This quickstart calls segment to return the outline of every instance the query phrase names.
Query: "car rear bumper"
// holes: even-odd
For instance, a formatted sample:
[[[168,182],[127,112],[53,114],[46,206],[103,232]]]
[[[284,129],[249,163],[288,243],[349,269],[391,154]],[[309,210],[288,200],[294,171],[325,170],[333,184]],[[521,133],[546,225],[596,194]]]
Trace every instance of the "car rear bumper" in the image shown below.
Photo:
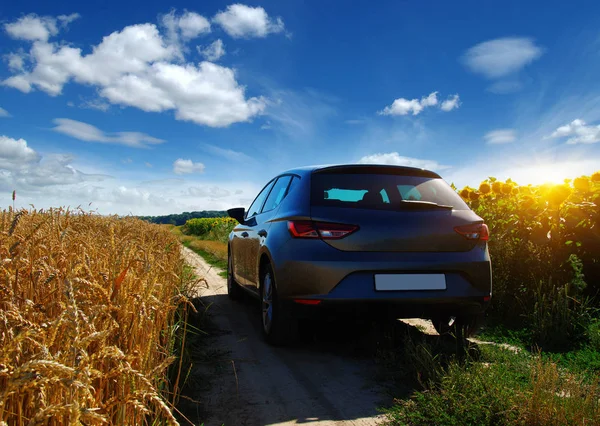
[[[287,299],[320,299],[322,306],[334,304],[340,306],[354,302],[364,305],[406,312],[412,309],[419,312],[424,312],[442,308],[449,310],[463,309],[476,311],[484,309],[487,304],[484,300],[491,295],[491,266],[487,246],[482,242],[469,252],[422,252],[418,253],[398,252],[342,252],[321,241],[291,240],[274,253],[275,276],[280,297]],[[374,275],[383,273],[419,273],[446,274],[446,290],[376,291]]]
[[[489,301],[482,298],[463,299],[457,300],[449,300],[443,299],[424,301],[406,299],[381,301],[359,300],[343,301],[327,299],[322,300],[318,305],[307,305],[295,302],[291,299],[286,301],[289,309],[293,312],[295,317],[315,319],[328,317],[329,318],[347,317],[377,319],[420,318],[431,319],[437,317],[467,315],[475,315],[483,313],[487,308]]]

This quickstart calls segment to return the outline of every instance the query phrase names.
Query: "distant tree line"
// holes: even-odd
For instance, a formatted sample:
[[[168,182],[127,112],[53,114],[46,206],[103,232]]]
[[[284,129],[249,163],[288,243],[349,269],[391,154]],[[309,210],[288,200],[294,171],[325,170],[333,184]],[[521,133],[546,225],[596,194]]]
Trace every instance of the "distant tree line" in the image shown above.
[[[196,211],[192,212],[184,212],[179,214],[175,214],[159,216],[137,216],[141,219],[152,223],[161,224],[172,224],[178,226],[185,224],[189,220],[195,218],[205,218],[226,217],[227,213],[224,211]]]

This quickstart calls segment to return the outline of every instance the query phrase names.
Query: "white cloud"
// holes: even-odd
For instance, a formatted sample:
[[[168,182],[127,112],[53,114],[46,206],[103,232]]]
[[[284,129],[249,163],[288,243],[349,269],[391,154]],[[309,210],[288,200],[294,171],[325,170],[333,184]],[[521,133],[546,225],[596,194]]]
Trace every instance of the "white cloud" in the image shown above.
[[[419,100],[415,99],[410,100],[403,98],[399,98],[393,101],[392,106],[386,106],[383,110],[378,113],[381,115],[406,115],[412,112],[413,115],[417,115],[423,110],[423,106],[421,104]]]
[[[116,204],[120,203],[129,205],[146,206],[156,204],[163,202],[169,202],[164,198],[157,196],[146,190],[138,188],[130,188],[123,186],[119,186],[112,190],[111,202]]]
[[[211,26],[209,21],[204,17],[194,12],[186,11],[183,15],[178,15],[174,9],[171,12],[160,17],[160,22],[167,32],[167,37],[170,43],[175,44],[179,44],[180,39],[185,42],[198,37],[199,35],[209,33],[211,32]]]
[[[378,114],[382,115],[403,116],[412,113],[412,115],[418,115],[426,108],[435,106],[439,104],[437,96],[439,92],[432,92],[432,93],[419,99],[413,99],[397,98],[390,106],[386,106],[383,110],[378,112]],[[440,109],[447,112],[460,106],[459,95],[454,95],[450,97],[440,105]]]
[[[97,142],[104,143],[119,144],[137,148],[144,148],[154,144],[159,144],[166,141],[156,138],[140,132],[129,132],[131,131],[121,132],[107,133],[90,124],[74,120],[63,118],[59,118],[52,121],[58,126],[51,129],[57,132],[65,134],[77,139],[89,142]]]
[[[67,185],[91,181],[101,181],[109,177],[105,175],[96,175],[83,173],[72,166],[74,160],[73,156],[66,154],[51,154],[45,156],[41,161],[39,165],[32,166],[25,170],[20,170],[14,177],[18,187],[22,187],[39,189],[43,187],[58,185]]]
[[[39,190],[44,187],[102,180],[108,176],[93,174],[85,174],[76,169],[72,165],[74,158],[67,154],[49,154],[43,157],[28,145],[24,139],[15,139],[5,136],[0,136],[0,191],[16,189],[35,189]]]
[[[67,26],[72,22],[80,18],[80,14],[76,13],[73,13],[69,15],[59,15],[57,18],[63,28]]]
[[[460,107],[460,98],[458,94],[454,94],[456,95],[449,96],[445,101],[443,101],[440,107],[441,110],[447,112]]]
[[[99,110],[100,111],[105,112],[109,110],[110,108],[110,104],[100,99],[90,99],[92,100],[87,100],[83,102],[80,104],[80,108],[91,109]]]
[[[17,39],[33,41],[39,40],[46,41],[51,37],[57,35],[59,31],[59,27],[65,27],[73,21],[79,18],[79,14],[75,13],[70,15],[61,15],[56,18],[48,16],[39,16],[35,14],[30,14],[22,17],[14,22],[5,24],[4,28],[10,37]]]
[[[339,114],[338,107],[340,99],[322,92],[310,89],[305,89],[300,91],[284,90],[273,90],[269,95],[268,107],[265,113],[269,119],[266,124],[268,128],[261,126],[263,130],[271,130],[285,133],[288,138],[295,139],[301,139],[310,138],[317,134],[330,118]]]
[[[28,143],[23,139],[15,139],[5,136],[0,136],[0,169],[7,169],[9,170],[18,169],[40,161],[41,156],[26,144]]]
[[[209,21],[205,17],[193,12],[186,12],[181,17],[178,22],[179,28],[181,32],[181,35],[184,40],[188,40],[193,39],[204,33],[208,33],[212,30]]]
[[[203,186],[201,187],[189,187],[188,190],[189,194],[195,197],[218,198],[229,197],[232,193],[228,190],[217,186]]]
[[[440,170],[447,169],[451,166],[442,165],[433,160],[420,159],[401,156],[396,152],[391,152],[389,153],[380,153],[362,157],[358,162],[360,164],[373,164],[394,165],[421,168],[431,170]]]
[[[502,144],[511,143],[516,140],[516,132],[512,129],[496,129],[485,134],[484,138],[487,144]]]
[[[4,175],[0,169],[0,198],[8,199],[13,189],[17,190],[17,207],[27,207],[31,204],[38,208],[65,206],[75,207],[80,205],[87,210],[95,210],[102,214],[143,215],[158,215],[205,210],[225,210],[234,206],[249,205],[252,200],[240,200],[241,193],[255,195],[261,188],[242,181],[213,182],[200,184],[194,181],[176,180],[164,180],[160,183],[148,183],[119,179],[90,180],[90,175],[83,174],[83,180],[78,182],[54,184],[41,187],[28,186],[20,182],[16,182],[10,175]],[[195,189],[188,188],[199,188],[197,193]],[[182,191],[182,186],[187,189]]]
[[[4,58],[8,65],[10,71],[17,72],[23,70],[24,66],[25,56],[22,52],[16,53],[12,52],[4,56]]]
[[[517,92],[523,88],[523,83],[516,79],[502,79],[490,85],[487,89],[487,91],[498,94],[505,94]]]
[[[148,162],[146,162],[144,163],[146,167],[151,168],[154,166],[150,163]]]
[[[213,145],[209,144],[205,144],[204,149],[208,152],[214,155],[219,156],[228,160],[233,161],[242,162],[246,162],[253,161],[252,157],[242,152],[236,151],[229,149],[223,148]]]
[[[0,83],[3,85],[17,89],[25,93],[31,92],[32,88],[30,83],[27,78],[23,75],[17,75],[8,78]]]
[[[203,56],[206,60],[212,62],[216,61],[225,55],[225,51],[223,41],[219,39],[209,45],[205,47],[201,46],[197,46],[197,50],[199,54]]]
[[[149,23],[128,26],[107,36],[85,56],[79,48],[70,47],[66,42],[50,43],[39,37],[32,44],[30,51],[31,71],[19,71],[1,83],[27,93],[35,89],[40,89],[52,96],[60,95],[65,84],[72,81],[82,84],[95,86],[100,96],[114,104],[139,108],[145,111],[160,112],[174,110],[176,119],[214,127],[225,127],[233,123],[250,121],[253,117],[263,112],[267,101],[261,97],[246,98],[244,87],[237,83],[234,70],[208,62],[188,63],[184,61],[184,49],[179,42],[179,37],[190,37],[201,28],[198,16],[187,11],[181,18],[169,13],[175,23],[170,26],[165,25],[168,33],[175,30],[175,39],[170,35],[163,37],[156,26]]]
[[[539,58],[543,54],[543,50],[534,43],[532,39],[528,38],[507,37],[492,40],[480,43],[468,49],[463,57],[463,61],[470,70],[491,79],[501,78],[517,72],[527,65]]]
[[[7,112],[4,108],[0,107],[0,118],[4,118],[11,117],[11,114]]]
[[[40,155],[22,139],[15,139],[5,136],[0,136],[0,199],[9,199],[13,190],[17,191],[16,208],[29,208],[31,204],[38,208],[69,206],[73,209],[80,205],[89,210],[96,210],[102,214],[126,214],[151,215],[177,213],[184,211],[209,210],[221,210],[244,204],[240,198],[241,194],[256,194],[261,187],[250,183],[246,177],[241,178],[232,175],[224,181],[207,181],[203,178],[201,182],[179,178],[162,179],[139,168],[131,176],[141,177],[141,181],[133,181],[126,177],[116,178],[108,175],[96,161],[92,164],[68,154],[51,154]],[[142,181],[147,176],[154,176],[154,181]],[[112,167],[107,165],[112,171],[119,172]],[[138,160],[131,163],[142,165]]]
[[[205,168],[204,164],[200,163],[195,163],[191,161],[193,160],[187,159],[180,159],[182,158],[176,160],[173,164],[173,172],[179,175],[184,174],[199,173],[203,173]]]
[[[567,144],[576,144],[580,143],[585,144],[600,143],[600,125],[595,126],[593,125],[587,125],[582,119],[575,119],[569,124],[559,127],[549,136],[552,138],[563,138],[568,137]]]
[[[434,106],[438,104],[437,93],[439,92],[432,92],[432,93],[428,95],[428,96],[421,99],[420,103],[422,107],[427,107]]]
[[[237,38],[264,37],[271,33],[279,33],[285,30],[284,24],[280,16],[273,21],[262,7],[252,7],[240,4],[234,4],[227,7],[226,11],[217,13],[213,19],[213,21],[222,27],[224,31],[232,37]]]
[[[37,40],[47,41],[52,36],[58,34],[58,29],[56,23],[56,19],[51,17],[40,17],[35,14],[31,14],[22,17],[12,23],[8,23],[3,26],[9,36],[15,39],[30,40],[30,41]]]

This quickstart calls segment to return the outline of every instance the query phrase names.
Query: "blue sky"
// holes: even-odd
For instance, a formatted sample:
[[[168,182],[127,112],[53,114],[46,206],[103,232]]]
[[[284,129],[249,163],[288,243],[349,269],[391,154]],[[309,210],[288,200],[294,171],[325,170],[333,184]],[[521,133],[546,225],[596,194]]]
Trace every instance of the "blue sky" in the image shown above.
[[[192,2],[54,2],[38,1],[14,2],[0,7],[0,197],[4,206],[11,204],[10,193],[17,190],[17,206],[81,206],[105,213],[161,214],[247,205],[267,180],[284,169],[311,164],[361,162],[413,165],[437,170],[449,183],[477,185],[485,176],[510,177],[523,184],[560,180],[600,170],[600,3],[594,1],[546,2],[330,1]]]

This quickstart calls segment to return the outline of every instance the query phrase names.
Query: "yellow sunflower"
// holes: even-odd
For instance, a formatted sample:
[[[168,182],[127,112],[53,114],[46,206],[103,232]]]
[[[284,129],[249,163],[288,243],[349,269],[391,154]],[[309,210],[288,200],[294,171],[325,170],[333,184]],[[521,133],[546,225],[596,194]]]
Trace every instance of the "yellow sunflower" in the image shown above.
[[[550,203],[554,205],[559,205],[563,203],[567,199],[571,193],[571,189],[566,185],[556,185],[550,189],[549,193],[548,193],[547,197]]]
[[[502,193],[502,189],[503,185],[502,182],[496,181],[492,183],[492,190],[495,194],[499,194]]]
[[[479,187],[479,191],[484,195],[486,195],[490,193],[492,189],[489,183],[485,182],[482,182]]]
[[[582,192],[588,192],[590,188],[590,183],[588,178],[584,176],[583,177],[579,177],[575,179],[574,178],[573,184],[574,188]]]
[[[502,186],[502,193],[506,194],[510,194],[512,191],[513,187],[512,185],[508,183],[504,183]]]

